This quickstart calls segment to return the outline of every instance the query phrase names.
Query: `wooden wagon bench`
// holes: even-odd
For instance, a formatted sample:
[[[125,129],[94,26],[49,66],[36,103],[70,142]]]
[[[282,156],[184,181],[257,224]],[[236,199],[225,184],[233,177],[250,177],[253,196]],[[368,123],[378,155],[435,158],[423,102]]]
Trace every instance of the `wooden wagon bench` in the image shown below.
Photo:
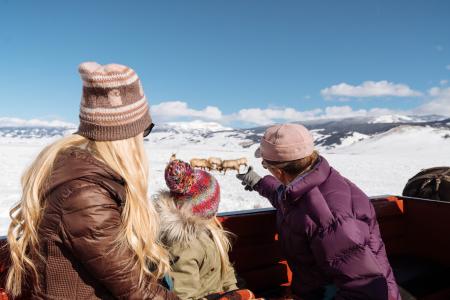
[[[414,299],[434,300],[445,299],[450,299],[450,203],[416,198],[388,196],[371,197],[371,199],[376,211],[382,235],[390,261],[399,286],[410,293]],[[239,278],[240,284],[254,291],[257,295],[270,298],[282,298],[289,294],[289,289],[291,274],[287,264],[281,252],[277,238],[275,222],[276,217],[273,209],[268,208],[243,211],[222,213],[220,218],[225,228],[232,232],[235,236],[230,258],[234,265]],[[4,237],[0,239],[0,296],[0,300],[8,299],[5,293],[1,292],[4,287],[4,278],[8,266],[6,241]]]

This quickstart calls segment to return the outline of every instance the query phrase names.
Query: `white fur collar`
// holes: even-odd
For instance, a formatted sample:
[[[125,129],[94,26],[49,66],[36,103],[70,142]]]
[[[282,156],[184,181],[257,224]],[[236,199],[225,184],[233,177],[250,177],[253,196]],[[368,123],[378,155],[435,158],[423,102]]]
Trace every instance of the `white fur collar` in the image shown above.
[[[206,224],[211,221],[203,219],[192,214],[190,205],[185,205],[179,209],[175,205],[172,197],[171,197],[169,192],[160,192],[156,197],[155,206],[160,218],[160,237],[163,242],[170,247],[175,244],[181,244],[185,245],[197,237],[203,232],[207,232],[208,230]]]

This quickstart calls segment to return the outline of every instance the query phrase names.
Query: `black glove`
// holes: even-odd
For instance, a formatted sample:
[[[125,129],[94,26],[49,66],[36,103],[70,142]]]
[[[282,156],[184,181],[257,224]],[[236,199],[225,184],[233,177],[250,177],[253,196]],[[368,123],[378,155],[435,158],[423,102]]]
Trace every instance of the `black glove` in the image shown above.
[[[241,180],[242,185],[246,186],[245,187],[245,190],[252,191],[253,191],[253,187],[263,178],[254,171],[252,166],[250,166],[247,172],[243,174],[237,174],[236,177],[240,180]]]

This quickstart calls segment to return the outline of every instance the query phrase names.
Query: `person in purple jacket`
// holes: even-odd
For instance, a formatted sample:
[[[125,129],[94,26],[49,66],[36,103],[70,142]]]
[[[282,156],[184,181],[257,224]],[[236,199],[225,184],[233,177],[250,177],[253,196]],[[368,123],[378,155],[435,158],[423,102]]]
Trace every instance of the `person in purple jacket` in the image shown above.
[[[367,196],[354,184],[330,166],[326,159],[318,154],[315,150],[312,136],[304,126],[296,124],[284,124],[273,126],[267,129],[256,152],[256,157],[262,157],[262,164],[273,176],[268,175],[262,178],[250,167],[247,173],[237,175],[247,190],[254,190],[270,201],[277,211],[277,227],[282,248],[293,275],[291,288],[294,295],[302,299],[390,299],[400,299],[398,288],[384,247],[374,209]]]

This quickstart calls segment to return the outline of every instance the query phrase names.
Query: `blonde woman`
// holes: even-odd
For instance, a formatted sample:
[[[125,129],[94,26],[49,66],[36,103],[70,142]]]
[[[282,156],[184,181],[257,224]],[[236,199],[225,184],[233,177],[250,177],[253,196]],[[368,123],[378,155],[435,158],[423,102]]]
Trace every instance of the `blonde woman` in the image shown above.
[[[181,299],[254,299],[252,293],[247,290],[238,290],[234,271],[229,261],[228,254],[230,244],[226,234],[216,216],[220,198],[220,188],[216,179],[206,171],[195,170],[187,163],[176,159],[170,161],[165,170],[165,178],[169,191],[164,191],[159,194],[156,201],[156,208],[161,218],[161,239],[169,249],[172,261],[172,270],[170,274],[173,281],[173,290]]]
[[[79,70],[83,83],[79,129],[77,133],[63,138],[46,147],[38,156],[25,173],[22,179],[23,194],[21,200],[11,211],[12,222],[9,228],[8,235],[12,263],[7,280],[7,290],[11,295],[41,299],[172,299],[178,298],[156,283],[169,269],[168,255],[158,241],[159,221],[154,208],[147,200],[147,162],[142,138],[149,133],[153,127],[147,102],[138,75],[128,67],[114,64],[102,66],[91,61],[80,65]]]

